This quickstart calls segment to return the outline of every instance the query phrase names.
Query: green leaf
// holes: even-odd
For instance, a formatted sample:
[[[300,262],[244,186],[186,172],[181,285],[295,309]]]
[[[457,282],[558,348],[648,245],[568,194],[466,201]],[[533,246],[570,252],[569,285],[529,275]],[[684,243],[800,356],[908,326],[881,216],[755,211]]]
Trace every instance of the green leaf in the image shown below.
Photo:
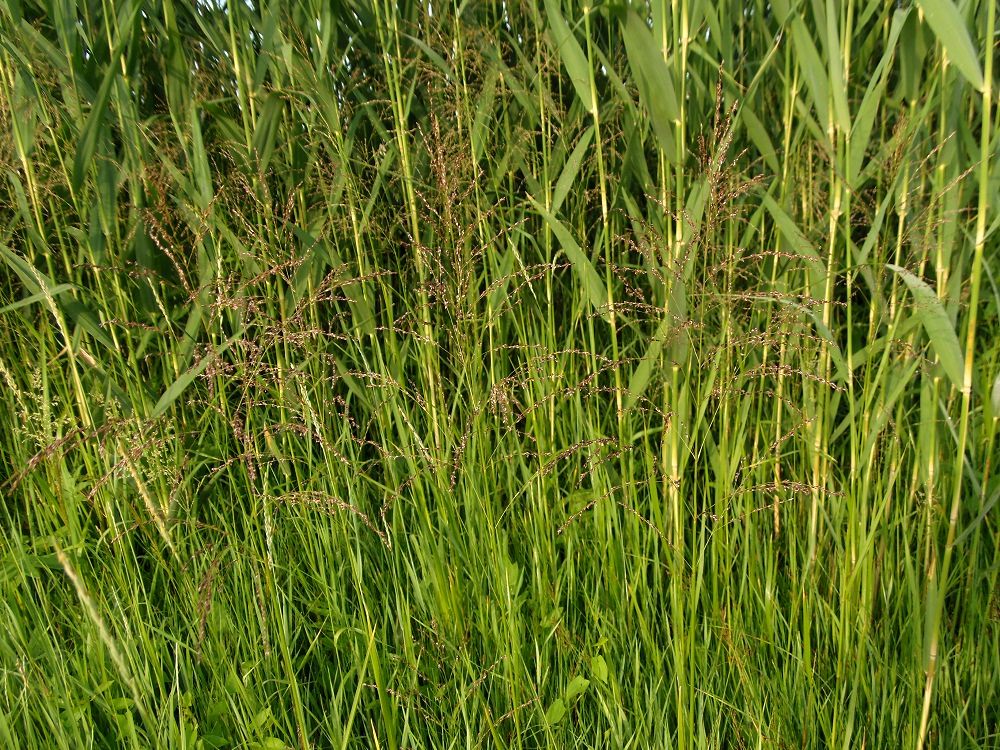
[[[500,71],[494,66],[489,69],[481,91],[476,101],[474,118],[470,136],[472,142],[474,159],[477,163],[481,158],[491,130],[489,121],[493,113],[494,102],[496,98],[497,84],[500,77]]]
[[[434,67],[438,69],[447,79],[454,79],[455,75],[451,67],[445,59],[436,51],[419,38],[408,34],[402,35],[410,42],[414,44],[424,54]]]
[[[99,134],[102,132],[105,117],[109,109],[108,104],[113,83],[120,73],[120,69],[116,61],[108,64],[103,78],[76,146],[76,150],[71,181],[74,191],[80,190],[88,170],[93,161]],[[135,3],[129,19],[120,30],[119,36],[109,60],[118,61],[133,37],[131,31],[133,25],[139,17],[140,3]]]
[[[602,655],[596,655],[591,660],[591,668],[595,678],[602,683],[606,683],[608,678],[608,667],[606,661]]]
[[[850,132],[851,126],[850,114],[847,98],[846,86],[843,74],[843,55],[838,28],[837,18],[839,11],[839,4],[831,0],[827,0],[826,4],[827,16],[827,55],[829,84],[831,88],[835,120],[843,132]]]
[[[754,111],[744,102],[739,111],[739,116],[745,127],[748,136],[755,146],[768,167],[775,174],[780,174],[781,170],[776,150],[768,134],[767,130]]]
[[[557,699],[551,704],[546,713],[546,721],[551,725],[556,725],[565,717],[567,710],[564,702],[561,698]]]
[[[596,103],[593,99],[590,88],[590,66],[584,53],[563,16],[558,0],[545,0],[546,16],[560,57],[581,100],[589,112],[595,112]]]
[[[957,389],[963,388],[964,359],[957,335],[941,301],[932,288],[921,279],[906,269],[893,264],[887,266],[900,276],[909,288],[915,302],[914,311],[926,331],[932,346],[949,378]]]
[[[198,203],[199,209],[206,211],[211,204],[214,193],[208,157],[204,145],[200,122],[199,114],[196,107],[192,107],[190,113],[191,136],[189,157],[194,179],[192,193]]]
[[[625,404],[625,410],[631,410],[644,393],[649,383],[654,367],[658,362],[665,341],[670,333],[672,320],[669,315],[662,319],[653,336],[651,341],[638,365],[630,378],[627,398]]]
[[[790,9],[787,0],[775,0],[774,7],[781,23],[790,25],[792,40],[798,64],[803,74],[819,120],[825,128],[828,117],[828,103],[829,93],[826,67],[823,63],[803,18],[803,14],[798,7]]]
[[[584,693],[589,686],[590,682],[589,680],[582,676],[578,675],[572,679],[567,687],[565,694],[565,699],[567,703],[571,703],[576,698]]]
[[[639,87],[640,98],[647,111],[661,150],[668,159],[675,158],[675,138],[672,125],[680,120],[679,109],[672,71],[663,58],[646,23],[633,11],[629,11],[623,29],[623,37],[630,66]]]
[[[326,240],[317,238],[302,228],[295,227],[294,231],[306,253],[308,261],[302,265],[302,270],[311,270],[321,274],[327,266],[337,267],[344,264],[336,248]],[[375,332],[375,316],[369,303],[362,282],[355,283],[350,280],[341,287],[351,313],[351,323],[361,334],[370,335]],[[307,277],[297,278],[295,292],[296,302],[302,299],[308,290]]]
[[[41,301],[46,300],[47,296],[55,297],[57,295],[74,288],[72,284],[60,284],[49,289],[47,294],[44,292],[40,292],[0,308],[0,315]]]
[[[826,274],[826,268],[812,244],[804,235],[793,220],[777,203],[769,194],[764,194],[762,200],[765,207],[772,217],[779,231],[793,251],[808,262],[811,290],[810,294],[814,297],[819,297]]]
[[[225,342],[211,354],[204,356],[193,366],[180,375],[164,392],[154,407],[150,417],[155,419],[164,413],[177,399],[197,376],[201,374],[206,368],[231,346],[244,333],[240,331]]]
[[[994,418],[1000,417],[1000,372],[998,372],[993,384],[991,394],[991,402],[994,414]]]
[[[63,285],[56,285],[44,274],[36,269],[26,260],[5,245],[0,245],[0,253],[19,277],[26,288],[36,296],[40,295],[46,299],[53,299]],[[71,297],[59,303],[67,317],[85,330],[97,341],[109,349],[115,350],[114,342],[102,328],[93,313],[81,302]]]
[[[918,4],[924,14],[925,18],[947,54],[948,58],[977,91],[982,91],[984,87],[984,78],[980,67],[976,50],[968,30],[967,24],[956,6],[949,0],[918,0]]]
[[[534,199],[529,197],[532,204],[549,225],[555,235],[577,274],[591,304],[597,310],[607,307],[608,301],[606,288],[602,280],[588,257],[580,247],[566,227],[561,222]]]
[[[279,129],[285,105],[283,97],[275,93],[270,93],[265,98],[255,125],[252,144],[259,160],[259,168],[264,174],[277,144]]]
[[[895,54],[896,45],[910,10],[898,10],[894,13],[889,35],[882,58],[870,77],[868,86],[857,112],[851,131],[851,151],[850,172],[847,182],[853,187],[857,187],[856,182],[861,169],[863,157],[868,147],[876,115],[884,96],[885,87]]]
[[[595,130],[592,124],[584,132],[563,168],[554,190],[551,210],[553,214],[557,213],[577,178],[583,160]]]
[[[179,32],[172,0],[163,0],[163,19],[166,41],[164,56],[166,65],[165,86],[169,111],[177,126],[176,117],[190,105],[190,68],[184,50],[183,38]]]

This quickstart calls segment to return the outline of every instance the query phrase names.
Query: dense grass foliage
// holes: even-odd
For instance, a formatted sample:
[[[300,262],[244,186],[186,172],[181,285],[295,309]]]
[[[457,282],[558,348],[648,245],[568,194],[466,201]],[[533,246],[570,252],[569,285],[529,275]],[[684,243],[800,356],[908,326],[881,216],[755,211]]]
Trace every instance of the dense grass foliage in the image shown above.
[[[12,748],[988,748],[1000,744],[1000,625],[997,436],[1000,412],[1000,177],[995,79],[996,4],[985,0],[568,2],[177,2],[173,0],[6,0],[0,4],[0,493],[0,744]]]

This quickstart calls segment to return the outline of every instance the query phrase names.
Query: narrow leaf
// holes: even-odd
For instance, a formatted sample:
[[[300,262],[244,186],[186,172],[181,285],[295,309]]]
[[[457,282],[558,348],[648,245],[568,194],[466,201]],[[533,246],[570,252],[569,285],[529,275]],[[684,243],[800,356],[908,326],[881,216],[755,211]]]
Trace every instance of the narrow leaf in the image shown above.
[[[853,187],[857,187],[856,182],[861,169],[863,158],[869,143],[876,115],[883,98],[886,84],[900,33],[909,14],[909,9],[896,11],[893,16],[890,32],[883,55],[870,78],[870,82],[857,112],[851,131],[851,140],[850,149],[851,153],[849,183]]]
[[[591,668],[595,678],[600,682],[603,683],[607,682],[608,676],[608,667],[606,661],[603,656],[597,655],[592,658],[591,663]]]
[[[594,308],[599,310],[607,306],[608,302],[606,287],[587,255],[580,247],[567,228],[554,216],[532,198],[528,198],[536,209],[548,224],[559,241],[563,251],[569,259],[583,286],[588,299]]]
[[[590,144],[595,128],[591,125],[584,132],[563,168],[554,190],[551,210],[553,214],[557,213],[563,202],[576,181],[584,157]]]
[[[74,288],[71,284],[59,284],[52,288],[46,292],[40,292],[12,303],[0,308],[0,314],[2,314],[46,300],[48,296],[54,297],[57,295]]]
[[[826,67],[822,61],[809,30],[804,21],[801,11],[797,8],[789,8],[788,0],[775,0],[774,5],[779,20],[791,27],[792,44],[796,53],[797,61],[806,81],[819,121],[825,126],[828,118],[828,103],[829,93]]]
[[[624,408],[629,411],[643,395],[648,386],[653,370],[659,359],[665,341],[671,329],[671,321],[668,315],[660,322],[646,351],[630,378],[627,397]]]
[[[976,90],[983,91],[984,81],[977,54],[966,23],[956,6],[949,0],[918,0],[918,4],[931,28],[941,44],[949,59]]]
[[[929,337],[931,345],[938,357],[947,375],[957,389],[961,389],[963,385],[964,360],[959,340],[942,303],[934,291],[928,284],[908,270],[892,263],[887,266],[900,276],[909,288],[915,303],[914,310]]]
[[[560,57],[581,100],[589,112],[593,112],[596,104],[592,99],[590,88],[590,69],[587,58],[562,14],[558,0],[545,0],[546,16]]]
[[[763,194],[763,204],[774,220],[779,231],[793,251],[807,261],[810,270],[811,290],[810,294],[818,297],[826,274],[826,267],[811,243],[804,235],[792,219],[777,203],[769,194]]]
[[[71,180],[73,189],[77,191],[81,188],[88,169],[93,161],[97,143],[108,109],[108,104],[113,83],[120,73],[120,68],[114,63],[109,63],[104,75],[77,144]],[[141,3],[135,3],[131,11],[131,15],[121,30],[109,60],[117,61],[132,38],[132,27],[139,15]]]
[[[164,413],[180,396],[197,376],[201,374],[205,369],[231,346],[244,333],[240,331],[230,338],[212,353],[203,357],[194,365],[179,376],[164,392],[154,407],[150,417],[155,419]]]
[[[668,159],[675,159],[675,137],[672,125],[680,120],[679,108],[671,70],[662,57],[650,30],[634,11],[629,11],[622,31],[630,66],[639,88],[640,98],[647,112],[661,150]]]

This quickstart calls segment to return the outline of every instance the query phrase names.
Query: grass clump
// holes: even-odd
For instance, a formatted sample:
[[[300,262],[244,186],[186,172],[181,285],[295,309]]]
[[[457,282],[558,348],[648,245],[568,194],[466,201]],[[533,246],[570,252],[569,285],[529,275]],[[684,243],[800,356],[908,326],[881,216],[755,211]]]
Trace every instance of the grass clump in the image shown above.
[[[473,3],[129,3],[8,3],[0,7],[0,227],[0,491],[4,496],[0,550],[0,738],[8,747],[346,748],[533,747],[995,747],[1000,732],[997,429],[1000,424],[1000,292],[997,285],[996,5],[988,2],[848,3]]]

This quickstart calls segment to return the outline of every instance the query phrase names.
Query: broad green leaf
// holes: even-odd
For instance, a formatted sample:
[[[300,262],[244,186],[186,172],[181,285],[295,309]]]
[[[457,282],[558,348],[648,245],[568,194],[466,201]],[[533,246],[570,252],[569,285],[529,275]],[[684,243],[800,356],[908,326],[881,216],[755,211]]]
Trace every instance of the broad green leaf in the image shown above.
[[[15,272],[29,291],[46,299],[52,299],[54,305],[55,291],[62,285],[56,285],[44,274],[36,269],[26,260],[5,245],[0,245],[0,253]],[[115,344],[106,331],[102,329],[95,315],[82,302],[70,297],[58,303],[70,320],[84,329],[96,340],[111,350],[115,350]]]
[[[920,363],[920,359],[915,359],[904,367],[903,371],[890,380],[891,386],[875,410],[875,417],[870,424],[861,455],[866,456],[871,455],[872,450],[882,431],[891,418],[896,401],[912,382],[912,378]],[[848,418],[845,422],[849,422]]]
[[[850,373],[839,344],[828,326],[823,322],[821,314],[815,308],[811,309],[797,302],[778,298],[778,303],[798,310],[811,318],[819,334],[829,345],[829,352],[837,373],[837,379],[846,385],[850,382]]]
[[[644,394],[648,386],[655,367],[659,364],[662,351],[674,328],[684,323],[687,319],[686,293],[683,281],[677,279],[670,289],[666,315],[660,322],[644,354],[633,372],[629,381],[628,392],[624,408],[630,411]],[[670,353],[670,364],[675,365],[686,361],[688,350],[688,339],[682,339],[672,345]]]
[[[899,275],[907,285],[914,299],[914,311],[928,335],[932,347],[937,355],[948,377],[957,389],[963,388],[964,359],[958,337],[940,299],[928,284],[908,270],[892,263],[887,266]]]
[[[259,169],[265,173],[277,143],[279,130],[285,105],[283,97],[272,92],[266,96],[255,125],[253,137],[253,147],[259,161]]]
[[[546,713],[546,721],[551,725],[556,725],[566,716],[566,707],[563,699],[558,698],[551,704]]]
[[[608,678],[609,673],[607,663],[603,656],[598,655],[591,658],[591,668],[595,678],[602,683],[606,683]]]
[[[639,112],[629,87],[615,69],[615,65],[600,47],[594,47],[593,52],[600,67],[602,77],[605,77],[616,97],[616,105],[622,106],[628,115],[634,118]]]
[[[838,15],[840,3],[833,0],[826,0],[827,20],[827,59],[829,74],[829,82],[833,103],[834,117],[842,132],[846,133],[851,131],[851,121],[843,70],[843,57],[838,26]]]
[[[685,204],[685,212],[682,230],[682,238],[685,243],[698,234],[704,214],[704,210],[711,191],[710,181],[705,177],[701,177],[690,186]],[[694,267],[695,253],[691,253],[687,265],[684,270],[684,279],[689,281]]]
[[[184,51],[183,39],[177,26],[173,0],[163,0],[163,19],[166,41],[164,58],[166,63],[165,87],[169,112],[178,130],[181,119],[179,115],[191,104],[190,89],[190,67]]]
[[[764,125],[750,107],[744,102],[739,111],[739,116],[745,127],[748,136],[771,171],[775,174],[780,174],[781,170],[776,151]]]
[[[413,44],[418,47],[431,63],[436,68],[448,79],[454,79],[455,75],[451,67],[448,63],[441,55],[422,40],[406,33],[404,37]]]
[[[580,280],[588,299],[593,307],[598,310],[605,308],[608,304],[607,290],[600,276],[586,254],[580,247],[567,228],[554,216],[533,198],[529,198],[532,204],[549,225],[559,242],[563,251],[567,256]]]
[[[209,162],[204,145],[198,110],[196,107],[191,107],[190,114],[191,137],[190,144],[190,164],[193,170],[194,183],[192,192],[198,202],[198,206],[202,211],[206,211],[211,203],[214,192]]]
[[[576,698],[584,693],[590,685],[590,681],[585,677],[578,675],[572,679],[567,687],[565,694],[565,699],[567,703],[571,703]]]
[[[334,246],[329,242],[315,237],[297,226],[294,230],[310,262],[303,264],[302,269],[315,270],[321,275],[328,265],[335,268],[343,265],[342,259]],[[351,315],[351,322],[355,328],[363,334],[369,335],[375,332],[374,312],[365,296],[363,284],[347,282],[343,285],[342,290],[347,300]],[[297,282],[301,282],[301,287],[295,290],[296,301],[301,300],[307,290],[307,280],[297,278]]]
[[[569,75],[575,90],[589,112],[593,113],[597,104],[593,99],[590,88],[590,68],[587,58],[562,14],[558,0],[545,0],[546,16],[560,57]]]
[[[553,195],[551,212],[556,215],[564,200],[574,185],[594,132],[594,128],[592,124],[584,132],[573,151],[570,155],[556,184]]]
[[[977,91],[982,91],[984,87],[984,78],[979,63],[977,53],[966,23],[960,12],[951,0],[918,0],[918,4],[924,14],[925,18],[947,54],[948,58]]]
[[[97,95],[77,143],[72,175],[72,187],[77,192],[82,186],[88,169],[93,162],[99,135],[107,112],[111,89],[118,70],[115,65],[109,65]]]

